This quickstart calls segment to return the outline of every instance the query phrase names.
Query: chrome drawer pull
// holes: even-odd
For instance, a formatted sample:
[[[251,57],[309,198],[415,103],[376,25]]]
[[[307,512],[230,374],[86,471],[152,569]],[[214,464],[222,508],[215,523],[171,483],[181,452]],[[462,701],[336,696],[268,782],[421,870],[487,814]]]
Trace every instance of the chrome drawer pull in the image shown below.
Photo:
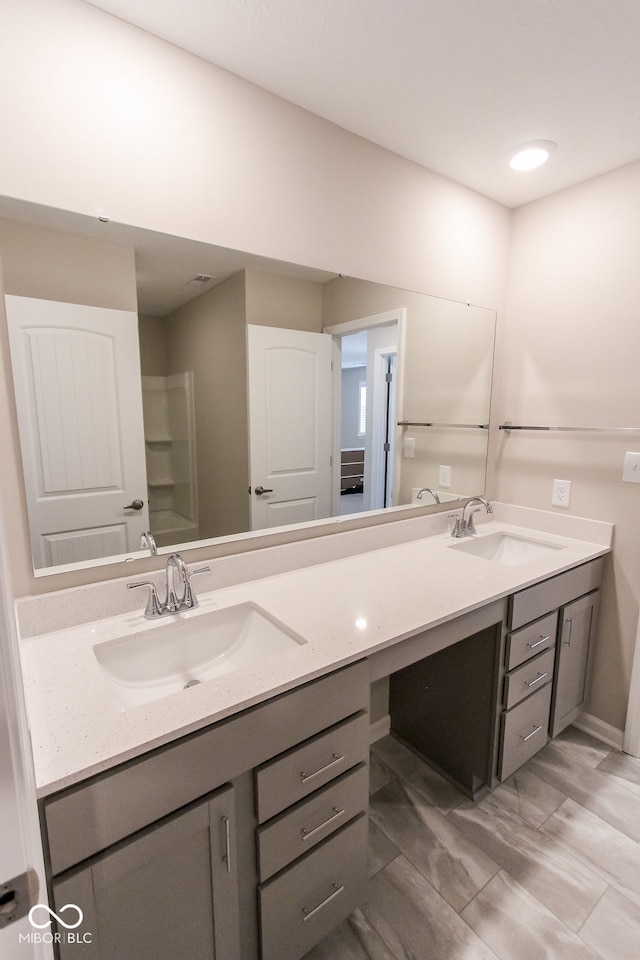
[[[305,922],[346,889],[343,885],[339,886],[335,883],[333,884],[334,892],[314,908],[308,912],[306,907],[302,909],[303,915],[303,922]]]
[[[226,864],[228,874],[231,872],[231,853],[230,830],[230,819],[224,815],[221,819],[225,829],[225,853],[222,859]]]
[[[331,816],[321,824],[310,830],[302,829],[301,831],[302,839],[306,840],[340,817],[345,813],[346,810],[333,807],[334,814]]]
[[[524,743],[525,742],[526,742],[536,734],[542,730],[542,726],[540,725],[535,728],[530,734],[524,737],[520,736]]]
[[[310,774],[305,774],[303,771],[300,775],[301,783],[306,783],[311,779],[321,774],[333,766],[341,762],[345,759],[344,755],[340,755],[333,753],[332,755],[333,759],[321,768]]]
[[[531,687],[542,680],[548,676],[547,672],[542,673],[538,675],[535,679],[530,682],[525,682],[527,687]]]
[[[532,643],[528,643],[527,646],[529,646],[531,650],[532,649],[533,649],[539,645],[550,640],[550,635],[542,637],[537,641]]]

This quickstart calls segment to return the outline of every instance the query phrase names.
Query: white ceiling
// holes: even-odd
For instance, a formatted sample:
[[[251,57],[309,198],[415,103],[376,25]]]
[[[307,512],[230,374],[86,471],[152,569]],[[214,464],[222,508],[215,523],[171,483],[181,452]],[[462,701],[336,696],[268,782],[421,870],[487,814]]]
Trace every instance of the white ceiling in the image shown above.
[[[517,206],[640,158],[640,0],[287,0],[89,0],[95,5],[233,72],[353,132],[509,206]],[[535,138],[554,140],[559,148],[544,169],[517,174],[506,165],[511,148]]]

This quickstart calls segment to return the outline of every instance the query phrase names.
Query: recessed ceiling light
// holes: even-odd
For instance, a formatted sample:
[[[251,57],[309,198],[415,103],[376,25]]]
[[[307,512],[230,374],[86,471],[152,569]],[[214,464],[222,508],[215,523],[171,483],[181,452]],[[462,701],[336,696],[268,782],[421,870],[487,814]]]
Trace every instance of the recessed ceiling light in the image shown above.
[[[510,167],[517,171],[527,171],[535,169],[547,161],[551,154],[557,150],[557,143],[547,140],[537,140],[522,144],[512,151],[509,163]]]

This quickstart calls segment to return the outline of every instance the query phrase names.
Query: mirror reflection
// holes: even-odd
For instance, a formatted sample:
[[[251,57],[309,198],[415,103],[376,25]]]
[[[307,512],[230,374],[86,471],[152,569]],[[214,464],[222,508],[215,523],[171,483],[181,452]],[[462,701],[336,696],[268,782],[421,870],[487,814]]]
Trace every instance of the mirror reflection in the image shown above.
[[[53,571],[61,566],[138,551],[142,534],[150,531],[159,549],[414,503],[422,506],[484,491],[495,324],[491,310],[320,271],[5,199],[0,204],[0,257],[3,265],[10,346],[35,570]]]

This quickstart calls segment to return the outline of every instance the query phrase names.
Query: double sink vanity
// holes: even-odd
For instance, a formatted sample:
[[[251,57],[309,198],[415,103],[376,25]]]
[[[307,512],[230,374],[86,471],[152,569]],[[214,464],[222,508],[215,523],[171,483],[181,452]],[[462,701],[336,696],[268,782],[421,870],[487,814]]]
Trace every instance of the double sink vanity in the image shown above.
[[[260,579],[236,576],[236,584],[218,586],[227,559],[211,561],[211,572],[198,580],[199,608],[155,620],[143,618],[143,604],[134,610],[123,579],[101,589],[111,600],[95,599],[91,588],[65,592],[56,599],[18,601],[23,669],[53,909],[72,903],[81,906],[89,942],[58,944],[61,960],[80,955],[108,960],[128,956],[198,956],[229,960],[298,960],[366,897],[369,740],[389,730],[476,800],[506,778],[578,715],[583,704],[589,647],[594,638],[604,557],[611,549],[612,525],[496,503],[474,535],[451,538],[446,515],[438,514],[308,542],[303,560],[300,546],[271,548],[251,569]],[[126,613],[112,611],[117,597]]]

